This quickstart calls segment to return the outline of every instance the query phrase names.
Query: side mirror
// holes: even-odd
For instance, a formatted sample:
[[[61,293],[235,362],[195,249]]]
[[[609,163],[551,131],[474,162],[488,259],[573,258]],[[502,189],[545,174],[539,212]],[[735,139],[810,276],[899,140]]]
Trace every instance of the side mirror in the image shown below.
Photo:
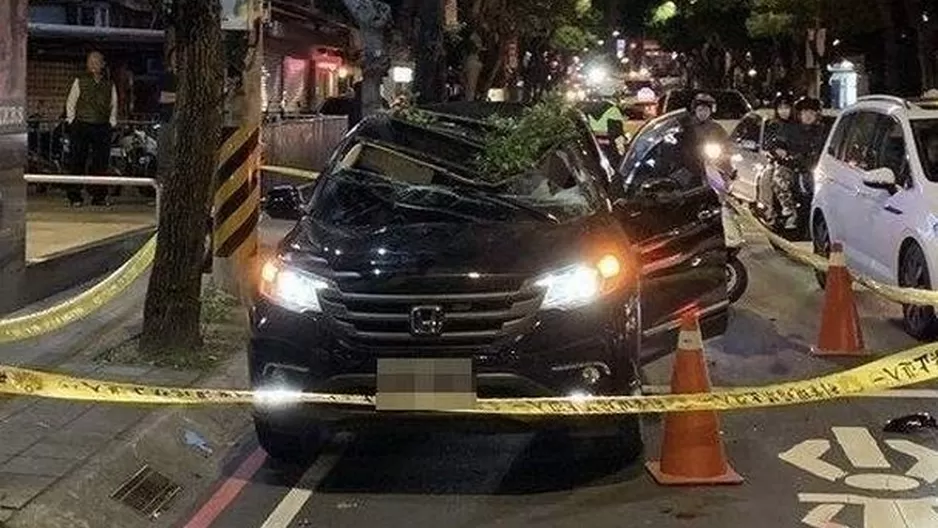
[[[896,176],[890,168],[884,167],[868,171],[863,174],[862,180],[865,185],[876,188],[886,189],[890,189],[896,186]]]
[[[281,220],[297,220],[302,217],[301,206],[301,197],[298,189],[291,185],[283,185],[272,188],[265,197],[263,206],[264,210],[271,218]]]
[[[738,145],[743,149],[755,152],[759,150],[759,147],[756,141],[752,140],[741,140]]]

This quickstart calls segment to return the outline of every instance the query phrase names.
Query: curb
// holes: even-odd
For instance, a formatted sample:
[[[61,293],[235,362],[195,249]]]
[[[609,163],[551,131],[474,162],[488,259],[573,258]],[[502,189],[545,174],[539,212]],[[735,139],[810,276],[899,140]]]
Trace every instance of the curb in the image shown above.
[[[175,407],[152,412],[130,429],[119,435],[78,467],[6,520],[0,520],[0,528],[83,528],[113,526],[130,528],[174,525],[197,506],[199,499],[226,473],[228,459],[246,439],[245,434],[251,419],[250,409],[244,406],[221,406],[200,408]],[[111,496],[146,465],[181,488],[155,517],[148,517]],[[240,354],[235,354],[221,369],[197,384],[204,387],[242,385],[247,378],[246,365]],[[186,435],[199,444],[207,446],[207,450],[186,443]]]

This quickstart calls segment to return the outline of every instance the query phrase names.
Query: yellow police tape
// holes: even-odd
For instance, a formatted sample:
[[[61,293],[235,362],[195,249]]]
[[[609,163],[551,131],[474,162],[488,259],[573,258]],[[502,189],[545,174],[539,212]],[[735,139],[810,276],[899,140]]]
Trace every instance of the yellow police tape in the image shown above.
[[[711,393],[600,397],[478,399],[475,408],[446,411],[451,413],[521,416],[559,415],[564,416],[637,414],[711,410],[718,411],[784,406],[831,400],[897,388],[932,380],[938,378],[938,344],[932,343],[896,353],[853,369],[807,380],[782,383],[758,387],[739,387]],[[187,405],[210,404],[310,404],[350,406],[367,410],[374,410],[374,398],[370,396],[273,391],[269,392],[260,391],[163,387],[121,383],[68,376],[0,365],[0,394],[118,403]]]
[[[0,344],[34,337],[54,331],[83,318],[100,308],[118,296],[131,284],[144,273],[153,261],[156,244],[156,234],[129,259],[129,260],[103,280],[87,290],[59,304],[37,312],[13,318],[0,319]]]
[[[264,171],[311,180],[315,180],[319,176],[319,172],[289,167],[267,165],[263,165],[260,170]]]
[[[926,306],[938,305],[938,291],[894,286],[880,282],[865,276],[853,274],[854,281],[877,294],[892,301],[903,304]],[[821,271],[826,271],[828,266],[827,260],[821,256],[803,250],[793,243],[774,233],[757,220],[751,212],[733,199],[727,200],[742,218],[765,234],[773,244],[795,260]]]

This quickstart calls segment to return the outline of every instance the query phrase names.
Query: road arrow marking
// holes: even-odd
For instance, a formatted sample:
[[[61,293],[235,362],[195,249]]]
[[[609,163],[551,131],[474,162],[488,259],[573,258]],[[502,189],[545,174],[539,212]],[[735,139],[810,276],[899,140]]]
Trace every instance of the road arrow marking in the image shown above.
[[[846,472],[835,466],[820,459],[825,454],[830,450],[831,445],[830,441],[822,439],[804,441],[785,452],[779,454],[779,458],[801,469],[821,478],[834,482],[846,476]]]
[[[846,505],[844,504],[821,504],[810,511],[801,521],[812,528],[851,528],[847,526],[832,521]]]
[[[938,452],[911,442],[907,440],[886,440],[886,443],[893,449],[916,459],[916,464],[906,472],[906,476],[919,478],[930,484],[932,484],[938,481]]]
[[[857,468],[868,469],[887,469],[891,467],[868,429],[861,427],[833,427],[832,431],[853,466]]]

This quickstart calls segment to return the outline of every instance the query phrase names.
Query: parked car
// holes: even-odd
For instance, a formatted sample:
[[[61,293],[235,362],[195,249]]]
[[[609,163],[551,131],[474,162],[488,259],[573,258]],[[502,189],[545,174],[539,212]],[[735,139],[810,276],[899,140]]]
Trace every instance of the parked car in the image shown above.
[[[536,168],[495,183],[476,163],[489,128],[486,116],[517,116],[524,108],[512,103],[449,103],[432,107],[436,121],[422,126],[390,115],[370,116],[344,139],[320,177],[306,189],[282,187],[270,191],[265,208],[271,217],[298,221],[278,247],[277,257],[264,265],[261,283],[251,311],[253,333],[249,349],[250,384],[258,391],[300,390],[377,395],[378,409],[365,411],[338,407],[255,405],[255,427],[261,445],[276,459],[302,460],[335,429],[358,428],[384,418],[396,427],[414,421],[422,425],[435,420],[424,411],[471,404],[471,396],[446,394],[447,386],[473,387],[477,397],[639,394],[639,357],[673,343],[682,313],[697,307],[706,337],[724,332],[727,314],[724,246],[719,201],[701,174],[692,175],[668,158],[676,154],[653,137],[674,130],[670,120],[648,124],[638,144],[652,149],[632,153],[626,178],[619,177],[603,157],[582,115],[574,114],[578,134],[545,150]],[[561,427],[573,436],[600,437],[611,454],[625,459],[637,456],[641,441],[637,416],[598,421],[543,419],[533,426]],[[401,383],[413,390],[417,372],[438,373],[449,372],[421,389],[434,399],[394,400]],[[487,428],[499,424],[529,427],[533,425],[462,416],[443,425]],[[397,370],[398,387],[382,373]]]
[[[815,253],[827,256],[832,241],[843,242],[847,266],[858,273],[889,284],[915,288],[935,289],[938,276],[938,224],[934,218],[938,206],[938,105],[923,103],[916,104],[890,96],[862,97],[856,104],[842,111],[830,135],[816,170],[816,192],[812,207],[812,234]],[[903,305],[904,327],[910,335],[925,340],[938,334],[938,323],[934,308]],[[825,276],[818,275],[822,285]]]
[[[706,93],[712,96],[717,101],[716,110],[712,119],[717,121],[728,131],[732,130],[743,117],[753,111],[752,105],[741,92],[734,90],[699,90],[682,89],[670,91],[659,100],[659,115],[688,108],[694,97],[700,93]]]

